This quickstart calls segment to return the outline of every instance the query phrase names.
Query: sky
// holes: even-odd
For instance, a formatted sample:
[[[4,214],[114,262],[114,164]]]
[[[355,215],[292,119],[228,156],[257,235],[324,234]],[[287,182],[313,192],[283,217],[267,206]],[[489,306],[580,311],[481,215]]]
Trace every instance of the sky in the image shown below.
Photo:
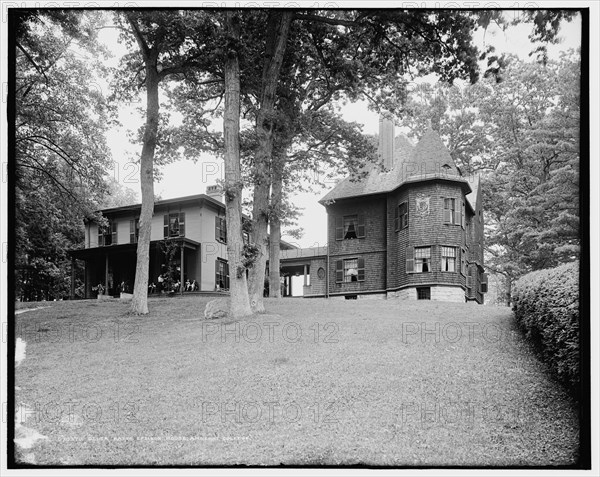
[[[194,161],[190,160],[178,161],[161,168],[162,178],[155,185],[155,192],[162,200],[206,192],[206,187],[216,183],[223,173],[222,160],[206,154]],[[123,126],[112,130],[108,139],[115,163],[112,173],[121,184],[132,189],[140,194],[138,165],[129,162],[140,155],[141,145],[133,144],[129,141],[128,132],[139,129],[142,120],[136,109],[144,106],[143,97],[139,103],[120,108],[119,119]],[[315,193],[296,193],[291,198],[292,202],[303,210],[298,224],[304,231],[304,235],[299,239],[283,235],[282,239],[301,247],[325,246],[327,220],[325,208],[317,202],[334,184],[329,187]],[[486,33],[479,31],[475,34],[474,43],[482,52],[488,44],[494,45],[497,53],[514,53],[524,60],[531,59],[527,56],[533,48],[528,38],[532,26],[525,24],[511,27],[504,32],[491,24]],[[363,133],[375,135],[378,131],[378,115],[369,110],[365,102],[343,105],[341,112],[343,119],[357,122],[363,125]],[[573,22],[562,24],[559,34],[561,41],[558,45],[549,45],[549,54],[551,58],[558,58],[560,52],[579,47],[581,43],[581,20],[578,16]],[[108,64],[117,65],[119,56],[126,50],[117,43],[115,30],[108,29],[102,31],[100,37],[116,55]],[[506,11],[505,15],[510,19],[518,13],[515,11]],[[218,118],[214,124],[216,130],[222,125]],[[424,81],[435,81],[435,78],[425,78]]]

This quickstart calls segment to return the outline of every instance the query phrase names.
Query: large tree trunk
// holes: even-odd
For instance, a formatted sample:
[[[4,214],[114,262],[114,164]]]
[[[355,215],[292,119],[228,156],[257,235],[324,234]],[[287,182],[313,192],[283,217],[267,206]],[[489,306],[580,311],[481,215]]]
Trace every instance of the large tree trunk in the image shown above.
[[[241,176],[240,163],[239,135],[240,125],[240,73],[237,49],[240,35],[239,21],[232,10],[228,10],[226,13],[227,37],[227,51],[224,71],[225,77],[224,143],[225,147],[224,161],[225,169],[225,182],[224,186],[226,206],[227,240],[227,246],[230,276],[230,310],[232,317],[238,318],[252,314],[249,298],[245,269],[242,263],[243,240],[242,231],[242,209],[241,205],[243,184]]]
[[[154,193],[153,162],[156,145],[159,116],[159,101],[158,94],[159,76],[156,66],[155,58],[151,57],[136,27],[134,27],[136,38],[140,44],[146,67],[146,76],[145,80],[147,93],[146,120],[140,164],[140,170],[142,205],[139,221],[140,228],[138,240],[136,270],[131,310],[132,313],[141,314],[148,314],[147,296],[148,292],[149,264],[149,254],[151,235],[151,224],[154,206]]]
[[[270,233],[269,266],[269,297],[276,298],[281,298],[280,273],[280,257],[281,223],[282,198],[283,188],[283,172],[285,155],[273,158],[271,200]]]
[[[253,208],[253,232],[254,240],[259,250],[256,260],[250,271],[250,279],[249,290],[252,309],[257,312],[264,312],[264,305],[263,298],[266,262],[268,254],[267,245],[267,232],[269,212],[270,172],[270,165],[273,148],[273,130],[276,125],[275,110],[276,90],[291,23],[293,12],[289,11],[272,11],[269,15],[267,26],[267,37],[261,87],[260,108],[257,115],[256,128],[258,139],[258,147],[253,174],[254,185]]]

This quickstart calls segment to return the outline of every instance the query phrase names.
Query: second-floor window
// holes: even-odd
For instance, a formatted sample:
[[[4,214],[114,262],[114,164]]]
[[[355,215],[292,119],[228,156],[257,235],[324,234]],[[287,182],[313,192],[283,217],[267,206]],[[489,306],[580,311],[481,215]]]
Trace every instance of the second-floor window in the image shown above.
[[[98,226],[98,246],[104,246],[117,245],[117,227],[116,222],[110,221],[108,226]]]
[[[185,236],[185,213],[181,212],[179,213],[172,213],[164,215],[164,237],[167,238]]]
[[[223,243],[227,243],[227,237],[226,218],[217,216],[215,219],[215,240]]]
[[[394,223],[396,231],[401,230],[408,227],[408,202],[403,202],[396,208],[395,212]]]
[[[335,218],[336,225],[336,240],[345,240],[361,238],[365,238],[365,220],[364,215],[360,214],[350,215]]]
[[[456,199],[452,198],[444,198],[444,223],[456,224]]]
[[[130,220],[130,243],[137,243],[139,238],[139,219],[133,219],[135,220]]]

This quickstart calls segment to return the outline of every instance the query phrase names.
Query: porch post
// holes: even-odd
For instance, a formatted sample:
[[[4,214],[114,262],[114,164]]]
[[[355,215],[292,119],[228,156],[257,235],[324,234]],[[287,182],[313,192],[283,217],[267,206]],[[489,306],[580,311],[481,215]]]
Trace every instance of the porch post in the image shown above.
[[[75,258],[71,256],[71,279],[70,296],[71,300],[74,299],[75,295]]]
[[[180,294],[183,295],[184,281],[184,243],[182,239],[181,246],[181,250],[180,254],[181,254],[180,258],[181,262],[180,269]]]
[[[105,260],[105,292],[108,297],[108,287],[109,267],[109,261],[108,254],[106,251]]]
[[[304,264],[304,286],[306,286],[308,285],[307,276],[307,266],[308,265]]]
[[[88,296],[88,267],[87,260],[84,260],[84,298],[90,298],[90,296]]]

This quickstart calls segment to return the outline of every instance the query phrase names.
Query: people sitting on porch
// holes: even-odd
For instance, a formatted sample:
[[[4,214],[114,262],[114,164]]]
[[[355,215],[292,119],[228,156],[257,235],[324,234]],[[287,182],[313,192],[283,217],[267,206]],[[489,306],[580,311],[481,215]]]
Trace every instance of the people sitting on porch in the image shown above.
[[[178,280],[174,282],[173,285],[172,291],[174,292],[178,292],[180,288],[181,284],[179,280]]]
[[[186,279],[184,290],[187,291],[191,291],[191,283],[189,279]]]
[[[164,278],[162,274],[159,274],[157,281],[158,281],[158,291],[161,293],[163,293],[163,288]]]
[[[103,283],[99,283],[96,287],[92,287],[92,291],[97,291],[98,293],[98,295],[103,295],[105,290],[105,287],[101,284]]]
[[[121,293],[130,293],[129,286],[129,284],[126,280],[122,281],[119,287]]]
[[[156,286],[154,282],[151,282],[148,287],[148,290],[149,294],[154,294],[156,290]]]
[[[199,291],[199,285],[194,278],[190,284],[190,291]]]

